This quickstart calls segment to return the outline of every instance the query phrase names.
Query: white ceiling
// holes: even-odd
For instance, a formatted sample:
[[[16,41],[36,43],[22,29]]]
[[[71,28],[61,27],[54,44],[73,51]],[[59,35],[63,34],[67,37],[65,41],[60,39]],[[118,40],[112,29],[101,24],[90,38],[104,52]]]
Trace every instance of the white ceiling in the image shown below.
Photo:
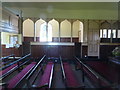
[[[1,0],[1,2],[119,2],[119,0]]]

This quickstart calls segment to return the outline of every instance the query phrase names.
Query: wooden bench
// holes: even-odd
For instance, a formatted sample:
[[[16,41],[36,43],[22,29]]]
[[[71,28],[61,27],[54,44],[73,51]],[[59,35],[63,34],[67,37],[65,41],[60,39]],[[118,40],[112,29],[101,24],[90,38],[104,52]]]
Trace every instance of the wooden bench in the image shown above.
[[[27,60],[23,62],[24,59],[30,56],[30,54],[29,54],[25,56],[15,61],[14,61],[7,65],[2,68],[4,70],[0,71],[1,76],[0,74],[0,79],[3,79],[8,76],[13,72],[18,69],[18,71],[20,71],[20,67],[21,67],[28,62],[29,62],[30,59]]]
[[[38,87],[42,87],[51,88],[52,81],[53,75],[54,63],[52,62],[48,62],[48,64],[47,64],[43,74],[39,82]]]
[[[14,54],[12,54],[1,58],[0,61],[4,61],[10,57],[11,57],[15,58]]]
[[[81,60],[77,58],[77,57],[75,57],[77,61],[78,62],[79,62],[78,67],[80,67],[81,71],[82,69],[83,75],[83,82],[86,74],[87,78],[88,76],[90,80],[91,79],[95,84],[95,86],[96,84],[99,89],[99,87],[102,88],[107,88],[111,89],[111,87],[114,87],[114,84],[112,84],[106,80],[100,75],[98,74],[100,73],[98,73],[91,68],[87,65],[85,64],[81,61],[80,61]],[[79,66],[79,65],[80,65],[81,66]]]
[[[39,75],[43,70],[42,71],[44,64],[45,60],[43,60],[47,57],[46,56],[45,54],[38,62],[37,64],[26,78],[25,81],[26,79],[27,88],[38,88],[36,84],[35,86],[34,84],[36,80],[37,78],[38,80]],[[31,81],[31,79],[32,79],[32,80]]]
[[[61,62],[62,72],[65,83],[68,89],[69,88],[83,88],[85,86],[81,85],[80,84],[77,79],[73,71],[72,70],[70,65],[68,65],[70,64],[66,62],[62,63],[62,59],[60,57]]]
[[[12,63],[10,62],[15,60],[15,58],[14,54],[12,54],[1,58],[0,61],[0,68],[3,66],[8,65],[6,64]],[[13,57],[13,60],[9,60],[10,57]]]
[[[119,71],[106,63],[102,61],[86,61],[87,66],[88,65],[97,72],[109,81],[109,82],[113,83],[117,83],[120,81],[118,81],[120,77],[120,75]]]
[[[16,64],[14,64],[9,67],[1,71],[0,70],[1,76],[0,74],[1,78],[3,76],[8,72],[13,69],[18,67],[18,65]]]
[[[93,71],[92,71],[86,67],[84,66],[83,65],[83,70],[85,75],[83,76],[87,75],[86,76],[94,82],[97,86],[98,87],[105,87],[111,85],[106,81],[104,80]]]
[[[7,84],[8,84],[7,87],[8,88],[15,88],[21,81],[23,79],[28,75],[35,65],[36,63],[37,62],[33,62],[27,66],[18,74],[11,79]]]

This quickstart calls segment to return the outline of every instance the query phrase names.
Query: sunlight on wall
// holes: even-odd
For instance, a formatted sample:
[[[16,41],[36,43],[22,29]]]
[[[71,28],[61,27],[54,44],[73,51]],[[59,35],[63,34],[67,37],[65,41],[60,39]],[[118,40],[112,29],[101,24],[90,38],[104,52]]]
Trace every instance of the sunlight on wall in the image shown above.
[[[4,44],[9,44],[9,33],[3,32],[1,34],[1,43]]]
[[[4,32],[2,32],[1,35],[1,42],[2,46],[4,44],[10,44],[10,36],[17,35],[18,37],[18,44],[22,44],[22,40],[21,39],[22,35],[20,34],[15,34]]]
[[[45,21],[41,19],[40,19],[36,21],[35,25],[35,29],[36,33],[35,31],[36,36],[35,34],[36,37],[40,37],[40,33],[41,27],[40,29],[41,25],[41,24],[45,23]]]

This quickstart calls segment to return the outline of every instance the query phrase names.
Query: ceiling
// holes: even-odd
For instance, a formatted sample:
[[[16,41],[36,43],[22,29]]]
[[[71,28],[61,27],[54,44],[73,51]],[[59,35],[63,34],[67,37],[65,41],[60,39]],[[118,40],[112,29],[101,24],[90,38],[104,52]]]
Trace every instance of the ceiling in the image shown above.
[[[75,18],[79,19],[77,18],[84,19],[113,19],[113,20],[118,18],[118,2],[3,2],[2,5],[8,9],[16,14],[19,14],[21,10],[22,12],[22,16],[25,17],[38,17],[55,18]]]
[[[0,0],[3,2],[119,2],[119,0]]]
[[[63,9],[67,9],[71,10],[72,8],[72,10],[85,9],[109,9],[110,10],[116,8],[115,5],[116,4],[118,3],[116,2],[112,3],[114,2],[98,2],[100,3],[96,2],[5,2],[4,1],[3,6],[7,7],[11,7],[24,8],[34,8],[32,7],[37,8],[50,8]],[[114,7],[111,7],[112,6]]]

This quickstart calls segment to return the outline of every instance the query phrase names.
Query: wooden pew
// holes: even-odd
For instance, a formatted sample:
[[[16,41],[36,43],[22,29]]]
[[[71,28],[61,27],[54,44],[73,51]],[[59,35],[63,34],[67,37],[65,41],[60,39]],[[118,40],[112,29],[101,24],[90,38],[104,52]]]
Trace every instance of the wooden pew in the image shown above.
[[[75,57],[78,63],[79,62],[78,66],[79,64],[80,66],[80,67],[83,73],[83,82],[86,74],[87,78],[88,76],[90,80],[91,79],[98,88],[107,88],[111,89],[111,87],[114,87],[114,84],[112,84],[105,79],[91,68],[85,64],[81,61],[80,60],[79,58]]]
[[[32,62],[32,63],[28,65],[18,74],[11,79],[7,84],[8,84],[7,87],[8,88],[14,88],[27,76],[34,67],[36,63],[37,62]]]
[[[4,77],[6,73],[13,71],[14,69],[18,67],[18,65],[16,64],[14,64],[5,69],[1,71],[0,72],[1,73],[0,77]]]
[[[30,59],[29,59],[23,62],[24,59],[30,56],[31,54],[29,54],[15,61],[14,61],[11,63],[5,66],[5,67],[4,66],[2,71],[0,71],[1,75],[0,75],[0,78],[1,80],[10,75],[12,72],[14,72],[15,70],[17,70],[17,69],[20,71],[20,67],[21,67],[26,64],[26,63],[29,62]],[[23,63],[22,62],[23,62]]]
[[[26,58],[30,56],[32,54],[28,54],[15,61],[3,67],[1,70],[5,69],[10,66],[16,63],[20,64],[17,62],[19,62]]]
[[[38,87],[43,88],[41,87],[51,88],[53,75],[54,63],[52,62],[48,62],[48,64],[47,64],[43,74],[38,85]]]
[[[10,57],[14,57],[15,58],[14,54],[12,54],[1,58],[0,61],[3,61],[9,58]]]
[[[43,57],[38,63],[36,66],[28,76],[26,79],[27,84],[27,88],[37,89],[36,88],[38,89],[43,88],[51,88],[53,75],[54,63],[52,62],[48,62],[46,66],[45,67],[44,72],[43,70],[44,64],[43,65],[42,62],[45,63],[43,61],[44,58],[45,60],[45,56],[43,56]],[[39,69],[37,73],[34,77],[36,78],[33,78],[31,82],[30,81],[30,80],[32,76],[33,75],[35,75],[34,74],[37,68],[38,69]],[[40,78],[37,83],[36,85],[35,82],[35,81],[39,76]],[[40,67],[40,68],[37,67],[41,66]]]
[[[120,77],[119,69],[118,71],[117,69],[102,61],[86,61],[87,66],[88,65],[97,72],[105,78],[111,83],[119,83],[119,81],[118,81]],[[113,75],[113,73],[114,73],[114,74]],[[113,77],[114,77],[114,78],[113,79]]]
[[[3,65],[4,66],[10,63],[10,62],[15,60],[15,58],[14,54],[12,54],[1,58],[0,61],[0,67],[1,69]],[[10,57],[13,57],[13,60],[9,60]]]
[[[46,56],[45,54],[39,61],[32,71],[31,72],[26,78],[25,81],[26,79],[27,88],[32,88],[32,86],[35,86],[33,85],[41,71],[42,71],[43,65],[40,64],[43,63],[44,63],[44,58],[45,60]],[[29,80],[32,78],[32,81]],[[34,78],[31,77],[34,76]],[[35,77],[34,75],[35,73]],[[38,71],[38,69],[39,69],[39,70]],[[36,72],[37,72],[37,73],[36,74]]]
[[[82,88],[85,86],[81,85],[80,84],[77,80],[77,78],[76,78],[74,73],[71,68],[68,62],[66,62],[62,63],[62,59],[60,56],[61,65],[63,78],[65,82],[67,88]]]

